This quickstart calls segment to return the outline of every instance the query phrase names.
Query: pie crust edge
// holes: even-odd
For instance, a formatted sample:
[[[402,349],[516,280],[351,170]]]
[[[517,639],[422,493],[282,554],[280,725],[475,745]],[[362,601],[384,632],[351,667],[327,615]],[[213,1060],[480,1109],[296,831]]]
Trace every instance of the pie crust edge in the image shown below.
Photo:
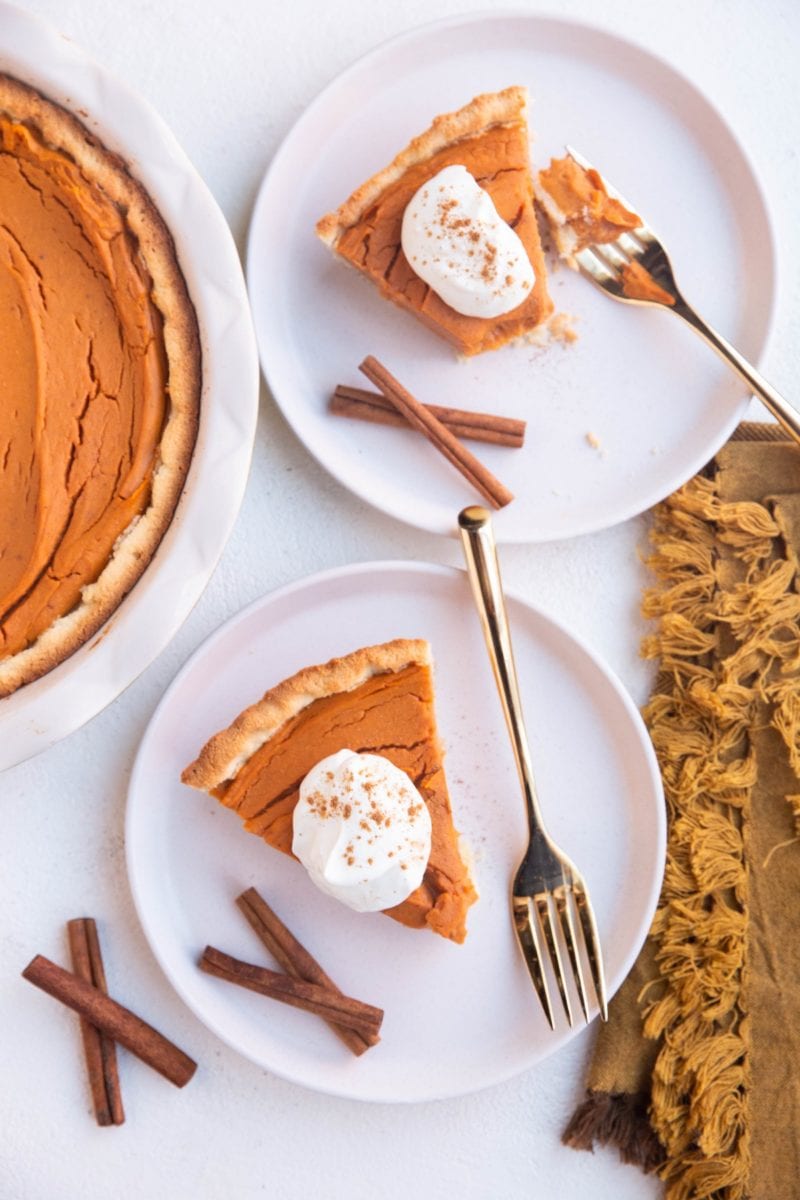
[[[322,664],[305,667],[266,692],[261,699],[241,712],[227,728],[211,737],[202,748],[196,760],[186,767],[181,776],[183,782],[195,788],[208,792],[232,780],[238,771],[283,725],[316,700],[353,690],[374,675],[397,672],[412,664],[430,665],[432,661],[429,643],[423,639],[396,639],[389,642],[365,647]]]
[[[524,122],[527,126],[528,90],[521,86],[511,86],[497,93],[481,93],[459,110],[436,116],[427,130],[413,139],[388,165],[362,184],[338,209],[323,216],[316,224],[316,231],[321,240],[334,249],[341,234],[353,225],[386,188],[399,179],[408,169],[430,158],[447,146],[467,137],[477,135],[493,127]]]

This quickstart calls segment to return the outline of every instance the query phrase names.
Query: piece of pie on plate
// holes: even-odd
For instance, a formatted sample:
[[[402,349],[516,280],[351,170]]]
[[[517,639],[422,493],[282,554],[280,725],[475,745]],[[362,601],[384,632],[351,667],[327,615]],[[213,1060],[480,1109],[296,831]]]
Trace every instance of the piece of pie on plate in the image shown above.
[[[534,211],[527,116],[527,90],[521,87],[510,87],[500,92],[478,95],[460,110],[439,116],[386,166],[361,185],[339,208],[320,219],[316,227],[319,237],[350,265],[362,272],[378,287],[382,295],[408,311],[468,355],[496,348],[534,330],[549,318],[553,306],[547,291],[545,265]],[[467,315],[446,302],[412,267],[403,249],[403,221],[407,206],[435,176],[452,167],[462,167],[489,196],[500,219],[515,232],[528,261],[529,285],[521,302],[499,316]],[[464,236],[472,234],[492,291],[499,295],[517,273],[513,257],[495,256],[491,234],[479,244],[477,231],[464,225]]]
[[[0,73],[0,570],[0,697],[48,672],[90,638],[109,617],[146,568],[170,522],[186,478],[198,424],[201,360],[197,321],[170,234],[152,200],[118,155],[110,151],[73,114],[14,77]]]
[[[477,896],[455,831],[436,725],[430,647],[425,640],[399,639],[362,649],[320,665],[306,667],[269,690],[260,701],[244,710],[226,729],[212,737],[182,774],[183,782],[209,793],[240,815],[247,829],[286,854],[291,854],[293,817],[301,782],[317,763],[345,748],[355,752],[382,755],[408,775],[424,799],[431,817],[431,852],[421,885],[402,903],[384,911],[399,922],[415,928],[427,928],[459,943],[466,937],[466,912]]]

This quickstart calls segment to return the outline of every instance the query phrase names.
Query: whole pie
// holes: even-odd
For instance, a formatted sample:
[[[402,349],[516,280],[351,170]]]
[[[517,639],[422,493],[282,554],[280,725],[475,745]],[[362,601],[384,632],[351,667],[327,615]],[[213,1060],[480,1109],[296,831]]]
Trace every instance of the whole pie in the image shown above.
[[[0,609],[0,697],[52,669],[97,631],[142,574],[169,524],[184,483],[196,435],[202,368],[197,323],[170,233],[148,195],[119,157],[105,148],[76,117],[15,78],[0,74]]]
[[[547,291],[545,265],[534,211],[527,116],[527,90],[521,87],[511,87],[499,92],[479,95],[458,111],[437,116],[428,130],[413,140],[389,165],[362,184],[338,209],[321,218],[316,227],[319,237],[351,266],[364,273],[379,289],[383,296],[409,311],[467,355],[493,349],[534,330],[550,316],[553,306]],[[498,317],[488,318],[462,315],[447,304],[413,271],[400,245],[404,209],[419,188],[445,167],[462,165],[490,196],[500,216],[518,234],[532,266],[536,280],[521,304]]]
[[[291,855],[293,812],[302,780],[318,761],[343,749],[383,755],[410,777],[428,806],[432,825],[432,849],[422,884],[402,903],[384,912],[407,926],[430,929],[459,943],[465,939],[467,909],[477,898],[454,826],[435,718],[430,648],[426,641],[400,639],[368,647],[320,665],[307,667],[268,691],[259,702],[244,710],[228,728],[211,738],[181,776],[184,782],[211,794],[239,814],[247,829],[281,851]]]

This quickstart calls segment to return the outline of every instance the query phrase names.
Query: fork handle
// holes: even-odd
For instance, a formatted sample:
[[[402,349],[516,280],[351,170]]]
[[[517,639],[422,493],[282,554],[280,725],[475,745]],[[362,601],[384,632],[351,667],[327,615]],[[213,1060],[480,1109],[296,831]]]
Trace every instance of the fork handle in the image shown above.
[[[521,702],[499,566],[489,510],[477,505],[465,508],[459,515],[459,528],[474,598],[479,613],[489,655],[510,736],[531,830],[542,826]]]
[[[674,311],[710,345],[718,354],[747,384],[794,439],[800,441],[800,411],[773,388],[763,376],[722,336],[681,299],[676,303]]]

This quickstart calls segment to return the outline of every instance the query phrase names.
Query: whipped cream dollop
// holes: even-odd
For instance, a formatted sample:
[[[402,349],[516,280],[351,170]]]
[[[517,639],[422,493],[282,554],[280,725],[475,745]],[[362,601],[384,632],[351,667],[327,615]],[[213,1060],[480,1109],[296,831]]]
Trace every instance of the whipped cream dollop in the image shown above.
[[[465,316],[491,318],[511,311],[526,299],[535,282],[535,274],[522,242],[513,229],[500,217],[490,196],[463,165],[452,165],[443,169],[420,187],[405,208],[401,234],[402,249],[412,269],[450,307]]]
[[[316,886],[358,912],[377,911],[392,907],[407,898],[421,883],[431,850],[431,819],[426,803],[407,775],[383,756],[344,749],[321,760],[303,779],[293,817],[293,854],[302,862]]]

